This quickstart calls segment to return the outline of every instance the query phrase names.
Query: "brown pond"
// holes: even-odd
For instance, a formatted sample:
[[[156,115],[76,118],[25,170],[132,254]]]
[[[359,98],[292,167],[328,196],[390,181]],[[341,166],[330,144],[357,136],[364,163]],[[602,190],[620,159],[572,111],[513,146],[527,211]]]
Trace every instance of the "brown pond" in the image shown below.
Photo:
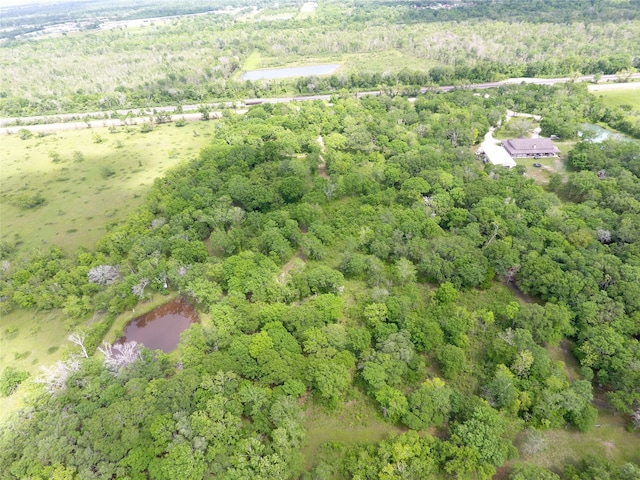
[[[177,347],[181,333],[193,323],[198,322],[198,314],[192,305],[182,296],[177,298],[133,320],[126,325],[123,337],[118,340],[119,344],[128,341],[135,341],[150,349],[159,349],[169,353]]]

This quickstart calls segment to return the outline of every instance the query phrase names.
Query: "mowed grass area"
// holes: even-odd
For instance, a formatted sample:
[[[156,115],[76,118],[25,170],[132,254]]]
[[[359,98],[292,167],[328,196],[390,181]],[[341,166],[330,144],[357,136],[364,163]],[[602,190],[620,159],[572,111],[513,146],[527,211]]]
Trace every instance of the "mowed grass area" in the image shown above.
[[[251,70],[258,69],[260,65],[261,55],[258,50],[254,50],[247,58],[242,67],[242,71],[247,71]]]
[[[602,99],[606,106],[615,106],[630,105],[635,111],[640,111],[640,89],[629,89],[627,90],[606,90],[593,92],[593,94]]]
[[[25,252],[36,247],[59,246],[69,253],[81,246],[92,250],[96,242],[104,235],[107,225],[119,222],[141,204],[153,181],[179,162],[193,158],[208,141],[209,133],[215,126],[213,121],[188,123],[185,127],[177,127],[172,124],[156,125],[152,132],[142,133],[139,127],[119,127],[112,133],[106,128],[61,132],[41,136],[35,135],[25,140],[16,135],[0,136],[0,157],[3,165],[0,171],[0,237]],[[32,208],[21,208],[18,204],[35,196],[43,197],[45,204]]]

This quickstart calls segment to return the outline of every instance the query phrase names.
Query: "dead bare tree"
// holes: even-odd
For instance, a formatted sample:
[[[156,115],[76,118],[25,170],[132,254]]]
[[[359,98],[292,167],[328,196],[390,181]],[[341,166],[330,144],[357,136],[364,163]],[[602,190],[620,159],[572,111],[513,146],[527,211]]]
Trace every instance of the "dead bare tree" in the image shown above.
[[[335,183],[331,182],[329,182],[323,189],[324,192],[327,199],[327,201],[331,201],[332,196],[335,191],[337,187]]]
[[[496,223],[494,223],[494,230],[492,235],[485,245],[482,247],[483,249],[487,247],[496,237],[498,235],[499,229],[499,225]]]
[[[118,267],[109,265],[99,265],[89,270],[88,275],[89,282],[98,284],[104,286],[108,285],[112,283],[118,279],[120,275]]]
[[[142,358],[140,351],[140,347],[138,343],[134,341],[130,341],[119,344],[115,344],[113,345],[106,342],[103,343],[103,347],[98,347],[98,350],[105,356],[104,365],[107,369],[113,373],[118,373],[123,368]]]
[[[612,243],[611,242],[612,238],[611,236],[611,232],[608,230],[602,229],[598,229],[597,232],[597,237],[598,241],[604,244]]]
[[[139,282],[135,285],[132,288],[132,293],[136,296],[140,298],[144,297],[144,290],[149,283],[150,283],[149,279],[145,278],[141,278]]]
[[[68,340],[77,345],[81,348],[84,358],[89,358],[89,357],[88,353],[84,344],[86,338],[86,334],[84,332],[80,333],[76,332],[74,333],[73,333],[68,336]]]
[[[517,274],[520,269],[520,265],[514,265],[508,269],[504,276],[504,280],[506,283],[513,282],[514,282]]]
[[[640,429],[640,404],[638,404],[634,410],[631,415],[632,420],[636,429]]]
[[[71,373],[72,373],[80,369],[80,362],[76,359],[72,358],[66,361],[59,361],[51,367],[42,367],[43,374],[40,378],[36,379],[36,383],[42,383],[48,393],[54,393],[57,391],[63,390],[66,386],[66,382]]]

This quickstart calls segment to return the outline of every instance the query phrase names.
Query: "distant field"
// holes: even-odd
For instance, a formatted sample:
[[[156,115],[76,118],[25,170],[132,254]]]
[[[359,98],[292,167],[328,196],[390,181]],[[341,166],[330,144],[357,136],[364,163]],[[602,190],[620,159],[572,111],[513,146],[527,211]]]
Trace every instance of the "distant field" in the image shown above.
[[[194,122],[180,128],[170,124],[156,126],[150,133],[140,133],[140,127],[120,127],[113,134],[106,129],[95,129],[61,132],[40,137],[36,135],[23,141],[18,135],[4,136],[0,141],[0,156],[2,163],[0,174],[1,239],[17,245],[23,252],[40,246],[57,245],[70,253],[80,246],[91,249],[103,234],[108,224],[121,221],[140,204],[153,181],[169,168],[186,159],[192,158],[208,140],[208,133],[213,127],[213,122]],[[44,199],[45,204],[32,208],[21,208],[17,205],[37,195]]]
[[[640,111],[640,89],[635,89],[633,90],[614,90],[593,92],[595,95],[603,99],[604,105],[613,106],[629,105],[635,110]]]
[[[342,53],[307,56],[303,55],[269,56],[265,55],[259,56],[259,63],[257,67],[251,62],[253,55],[247,59],[244,69],[249,70],[248,64],[253,68],[269,68],[337,63],[341,64],[342,68],[337,74],[343,73],[348,74],[359,72],[397,72],[410,65],[413,70],[425,70],[436,65],[436,63],[427,59],[414,57],[394,48],[382,51],[363,53]]]

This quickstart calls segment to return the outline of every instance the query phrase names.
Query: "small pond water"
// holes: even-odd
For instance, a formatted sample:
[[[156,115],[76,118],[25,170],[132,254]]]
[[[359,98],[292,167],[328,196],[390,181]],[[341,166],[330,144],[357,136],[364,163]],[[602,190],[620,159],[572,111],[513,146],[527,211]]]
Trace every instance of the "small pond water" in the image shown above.
[[[199,322],[198,315],[194,307],[182,296],[177,298],[133,320],[126,325],[123,337],[118,340],[119,343],[132,340],[142,344],[149,349],[158,349],[169,352],[175,349],[179,342],[181,333],[193,323]]]
[[[241,80],[279,79],[281,78],[302,77],[316,75],[328,75],[333,73],[341,66],[338,64],[326,64],[324,65],[319,65],[299,67],[291,67],[275,69],[268,69],[248,71],[241,76]]]
[[[621,140],[630,140],[624,134],[607,129],[595,124],[586,123],[581,125],[583,131],[587,132],[591,135],[593,135],[592,142],[597,143],[601,143],[607,140],[611,139],[620,141]]]

